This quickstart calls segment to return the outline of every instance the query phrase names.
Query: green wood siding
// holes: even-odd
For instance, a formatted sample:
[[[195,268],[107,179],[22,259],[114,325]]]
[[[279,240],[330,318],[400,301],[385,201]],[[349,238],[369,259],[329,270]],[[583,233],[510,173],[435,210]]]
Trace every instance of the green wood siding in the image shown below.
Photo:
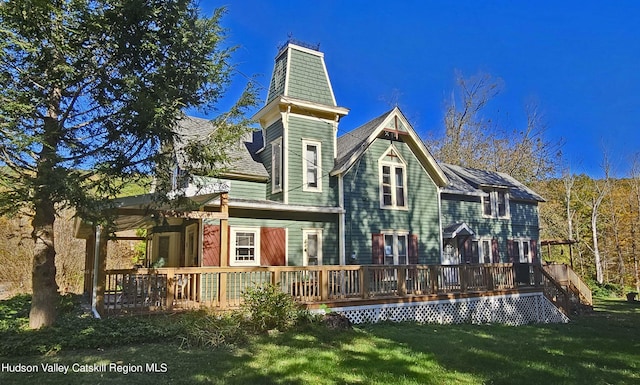
[[[265,193],[268,200],[281,201],[283,200],[283,195],[281,191],[272,195],[272,180],[273,176],[272,171],[272,149],[271,142],[283,136],[284,129],[282,121],[278,120],[264,130],[264,141],[265,139],[264,149],[260,154],[261,160],[270,176],[270,178],[265,186]],[[282,166],[284,169],[284,158]]]
[[[289,72],[287,78],[287,83],[288,87],[287,96],[326,105],[335,106],[327,74],[324,67],[324,60],[321,56],[295,49],[290,49],[290,61]]]
[[[260,182],[240,180],[231,180],[230,185],[229,198],[248,199],[266,199],[265,191],[266,193],[265,182]]]
[[[507,240],[515,238],[527,238],[537,240],[539,236],[538,209],[536,203],[509,200],[510,217],[505,219],[483,217],[481,198],[461,195],[443,194],[442,199],[442,224],[444,228],[451,224],[463,222],[467,224],[474,233],[477,238],[497,238],[499,246],[500,258],[503,262],[508,262],[507,247]]]
[[[335,265],[339,264],[338,234],[338,215],[301,213],[297,214],[285,214],[266,211],[250,210],[233,210],[229,213],[234,217],[229,217],[229,226],[250,227],[266,227],[287,228],[287,264],[293,266],[298,266],[303,264],[303,230],[307,229],[318,228],[322,229],[322,243],[323,265]],[[219,224],[219,221],[205,220],[205,224]]]
[[[389,148],[390,140],[376,139],[365,153],[345,175],[344,180],[346,219],[346,255],[348,259],[355,252],[359,263],[371,263],[372,255],[372,244],[371,235],[382,230],[403,230],[418,235],[419,263],[438,263],[440,259],[440,233],[439,226],[438,189],[406,144],[394,140],[395,149],[406,163],[407,183],[407,200],[408,210],[380,209],[379,165],[378,160]]]
[[[328,176],[334,164],[333,135],[333,126],[325,121],[314,118],[304,118],[299,116],[289,115],[289,121],[288,132],[289,144],[287,149],[288,153],[288,191],[289,197],[287,201],[291,204],[298,204],[322,206],[338,206],[337,178]],[[322,192],[304,191],[303,186],[303,174],[305,158],[305,153],[303,147],[303,140],[321,142],[321,166],[320,175]]]

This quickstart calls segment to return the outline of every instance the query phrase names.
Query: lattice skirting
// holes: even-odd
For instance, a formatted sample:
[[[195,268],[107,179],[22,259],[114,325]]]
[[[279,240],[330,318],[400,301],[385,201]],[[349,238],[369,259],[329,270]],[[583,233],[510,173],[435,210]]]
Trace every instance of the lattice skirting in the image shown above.
[[[449,300],[409,303],[386,304],[332,308],[331,311],[343,314],[354,324],[365,323],[374,323],[382,321],[411,321],[442,324],[463,323],[483,324],[488,323],[499,323],[511,325],[521,325],[533,323],[567,323],[570,319],[560,311],[541,293],[528,293],[526,294],[518,294]]]

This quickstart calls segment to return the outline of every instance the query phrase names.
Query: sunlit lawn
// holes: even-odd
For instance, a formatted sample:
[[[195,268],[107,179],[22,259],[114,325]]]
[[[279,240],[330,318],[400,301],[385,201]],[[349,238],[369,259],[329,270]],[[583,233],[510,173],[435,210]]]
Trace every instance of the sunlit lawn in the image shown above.
[[[569,324],[537,325],[514,327],[499,325],[421,325],[408,323],[359,326],[350,331],[330,331],[320,326],[309,327],[303,331],[267,335],[252,339],[246,346],[214,350],[182,350],[176,343],[130,346],[100,350],[63,352],[50,356],[0,357],[1,364],[25,364],[58,363],[66,365],[79,364],[114,363],[126,366],[153,363],[166,363],[166,373],[124,373],[81,373],[57,374],[45,373],[29,374],[0,373],[0,384],[118,384],[125,383],[148,384],[442,384],[640,384],[640,305],[610,300],[599,300],[594,313],[576,317]]]

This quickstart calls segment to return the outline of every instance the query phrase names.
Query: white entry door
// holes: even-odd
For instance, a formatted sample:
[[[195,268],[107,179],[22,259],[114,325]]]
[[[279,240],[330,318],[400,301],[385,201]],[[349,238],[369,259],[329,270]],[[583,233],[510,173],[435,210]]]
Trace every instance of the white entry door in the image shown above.
[[[318,265],[322,265],[322,229],[307,229],[303,231],[303,265],[306,266]]]

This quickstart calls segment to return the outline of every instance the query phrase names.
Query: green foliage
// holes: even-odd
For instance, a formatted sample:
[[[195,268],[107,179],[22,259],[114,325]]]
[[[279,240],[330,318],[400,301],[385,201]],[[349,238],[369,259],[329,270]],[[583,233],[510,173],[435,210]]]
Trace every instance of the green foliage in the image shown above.
[[[193,312],[185,316],[182,320],[184,333],[180,337],[182,348],[189,349],[197,347],[202,348],[217,348],[223,346],[235,345],[247,341],[247,332],[245,328],[244,318],[241,313],[237,312],[216,313],[204,310],[203,311]]]
[[[591,290],[594,297],[605,298],[617,298],[623,296],[624,288],[618,284],[607,282],[600,284],[594,279],[586,281]]]
[[[28,316],[31,299],[30,295],[21,295],[5,301],[0,301],[0,356],[7,356],[41,354],[49,354],[63,350],[78,349],[102,349],[112,346],[138,344],[152,342],[176,341],[178,335],[184,334],[184,324],[179,321],[181,316],[160,315],[146,316],[130,316],[118,318],[95,319],[83,311],[80,305],[80,297],[76,295],[61,296],[58,306],[59,317],[55,325],[35,330],[28,330]]]
[[[253,287],[248,289],[243,294],[243,301],[242,310],[247,313],[249,327],[256,332],[264,332],[275,329],[282,331],[289,329],[295,325],[303,312],[299,304],[297,304],[289,294],[283,292],[277,285],[267,284],[266,285]]]

